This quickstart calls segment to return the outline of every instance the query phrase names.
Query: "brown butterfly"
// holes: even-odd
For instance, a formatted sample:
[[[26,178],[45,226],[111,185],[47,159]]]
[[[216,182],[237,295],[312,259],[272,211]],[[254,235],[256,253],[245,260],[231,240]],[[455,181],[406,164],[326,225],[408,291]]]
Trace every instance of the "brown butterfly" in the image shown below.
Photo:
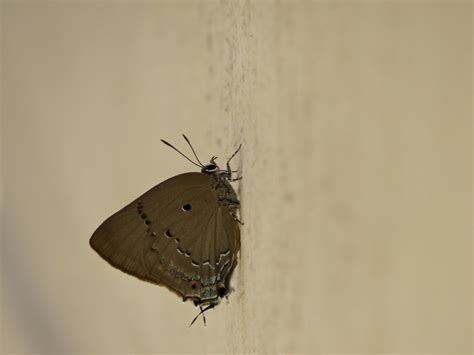
[[[216,162],[217,157],[212,157],[207,165],[202,164],[187,137],[183,135],[197,160],[197,164],[165,140],[161,141],[199,167],[202,171],[179,174],[157,185],[111,216],[99,226],[90,239],[90,245],[98,254],[113,266],[142,280],[165,286],[186,300],[191,300],[202,309],[191,324],[205,311],[220,303],[221,298],[228,295],[231,289],[229,285],[231,275],[237,263],[237,255],[240,249],[240,222],[236,214],[241,204],[230,182],[242,179],[234,176],[229,164],[232,159],[240,150],[241,145],[228,160],[225,169],[220,169]]]

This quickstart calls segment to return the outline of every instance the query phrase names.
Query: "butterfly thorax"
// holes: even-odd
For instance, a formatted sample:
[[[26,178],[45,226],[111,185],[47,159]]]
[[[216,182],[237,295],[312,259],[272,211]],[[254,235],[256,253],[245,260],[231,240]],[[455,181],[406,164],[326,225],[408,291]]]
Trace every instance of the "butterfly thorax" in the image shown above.
[[[217,188],[216,186],[219,202],[219,204],[226,206],[231,210],[237,209],[241,206],[236,193],[233,188],[227,180],[223,179],[218,179]]]
[[[219,205],[226,206],[233,211],[239,208],[240,204],[237,195],[229,182],[232,178],[230,169],[226,170],[219,169],[219,166],[215,163],[214,156],[210,163],[202,167],[201,172],[207,175],[214,177],[215,183],[213,186],[217,191]]]

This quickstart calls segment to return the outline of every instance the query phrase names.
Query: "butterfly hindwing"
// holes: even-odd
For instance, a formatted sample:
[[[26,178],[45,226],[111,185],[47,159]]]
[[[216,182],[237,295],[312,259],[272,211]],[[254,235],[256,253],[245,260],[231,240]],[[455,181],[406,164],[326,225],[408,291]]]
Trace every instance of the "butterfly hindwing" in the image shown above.
[[[94,233],[90,242],[92,247],[111,264],[121,270],[141,279],[166,286],[179,294],[184,298],[192,298],[201,304],[206,302],[216,302],[219,296],[218,283],[226,284],[236,261],[236,255],[240,246],[240,233],[237,223],[232,217],[227,206],[220,204],[218,191],[215,187],[216,180],[211,176],[201,173],[187,173],[173,177],[154,187],[105,221]]]

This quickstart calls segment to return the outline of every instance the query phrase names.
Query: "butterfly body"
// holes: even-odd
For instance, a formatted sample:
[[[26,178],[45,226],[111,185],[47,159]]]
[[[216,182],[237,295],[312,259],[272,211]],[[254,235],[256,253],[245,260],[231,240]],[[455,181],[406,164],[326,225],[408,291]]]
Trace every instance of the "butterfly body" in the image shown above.
[[[215,305],[230,292],[229,281],[237,262],[237,255],[240,249],[240,230],[236,212],[241,207],[237,196],[229,181],[232,181],[230,169],[220,170],[212,159],[210,164],[203,166],[202,171],[180,174],[157,185],[139,197],[110,217],[97,228],[90,240],[91,247],[103,258],[113,266],[140,279],[165,286],[179,295],[185,300],[190,299],[197,305]]]

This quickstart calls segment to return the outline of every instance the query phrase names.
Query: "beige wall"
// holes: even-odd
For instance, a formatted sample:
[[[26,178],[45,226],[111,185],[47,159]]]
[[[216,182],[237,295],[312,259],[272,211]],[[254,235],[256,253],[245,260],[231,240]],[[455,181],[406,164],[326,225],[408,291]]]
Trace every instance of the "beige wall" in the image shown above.
[[[1,306],[3,352],[83,353],[112,352],[247,352],[472,353],[471,142],[472,94],[472,3],[465,1],[258,1],[165,1],[129,2],[3,1],[2,6],[2,161],[3,183],[1,265]],[[226,158],[241,141],[244,146],[239,163],[245,177],[239,186],[243,220],[241,260],[233,282],[235,292],[215,310],[208,313],[208,326],[187,327],[197,310],[163,288],[141,282],[110,267],[88,247],[89,236],[104,219],[150,187],[171,176],[195,168],[159,142],[162,137],[184,148],[180,133],[188,133],[201,156]]]

